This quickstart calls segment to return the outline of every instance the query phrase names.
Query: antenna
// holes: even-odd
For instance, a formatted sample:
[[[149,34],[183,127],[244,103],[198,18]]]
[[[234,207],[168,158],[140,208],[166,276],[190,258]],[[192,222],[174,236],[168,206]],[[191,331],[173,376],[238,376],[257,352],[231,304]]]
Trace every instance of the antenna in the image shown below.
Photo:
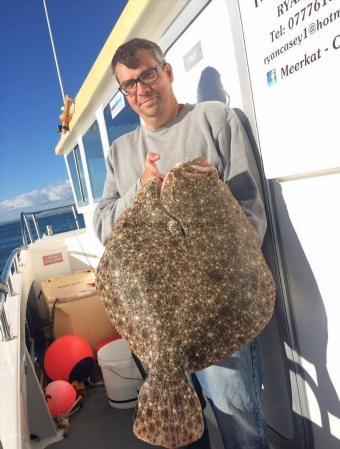
[[[54,56],[57,72],[60,86],[63,100],[63,104],[66,100],[64,92],[63,85],[59,68],[59,66],[56,51],[55,49],[53,37],[49,20],[49,18],[46,4],[46,0],[43,0],[43,1],[45,12],[47,22],[50,36],[50,39]]]

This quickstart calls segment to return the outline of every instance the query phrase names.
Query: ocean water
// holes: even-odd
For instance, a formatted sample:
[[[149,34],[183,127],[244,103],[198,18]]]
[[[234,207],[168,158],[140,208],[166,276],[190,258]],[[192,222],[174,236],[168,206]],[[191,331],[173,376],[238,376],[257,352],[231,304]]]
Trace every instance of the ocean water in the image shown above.
[[[13,249],[17,248],[23,245],[21,231],[20,219],[6,223],[0,224],[0,277],[7,260]],[[65,212],[61,213],[58,213],[40,218],[38,222],[41,234],[47,234],[46,225],[51,225],[54,233],[55,234],[71,230],[76,229],[76,224],[72,212]],[[79,227],[85,227],[83,216],[78,214]],[[36,234],[32,221],[31,224],[31,228],[33,231],[33,238],[36,238]]]

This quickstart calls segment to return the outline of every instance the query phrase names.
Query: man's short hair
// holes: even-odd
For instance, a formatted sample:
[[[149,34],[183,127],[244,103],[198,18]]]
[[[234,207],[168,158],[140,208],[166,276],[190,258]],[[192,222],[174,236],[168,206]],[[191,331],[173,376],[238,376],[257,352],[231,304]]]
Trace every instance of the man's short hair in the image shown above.
[[[111,68],[114,75],[115,75],[116,68],[117,64],[122,64],[129,68],[134,68],[138,67],[139,63],[137,56],[138,51],[143,50],[147,50],[154,59],[160,64],[165,63],[165,58],[163,53],[160,47],[155,43],[151,41],[145,39],[137,38],[133,38],[120,46],[116,51],[113,57],[111,64]]]

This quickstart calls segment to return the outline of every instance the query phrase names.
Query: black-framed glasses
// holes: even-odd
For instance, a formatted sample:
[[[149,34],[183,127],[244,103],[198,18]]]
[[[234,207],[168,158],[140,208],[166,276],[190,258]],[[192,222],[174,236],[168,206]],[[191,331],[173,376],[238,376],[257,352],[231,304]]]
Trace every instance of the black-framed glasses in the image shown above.
[[[154,83],[159,77],[159,73],[160,69],[167,63],[164,62],[153,68],[151,68],[143,72],[139,77],[135,79],[131,79],[125,82],[118,87],[119,91],[123,93],[124,96],[128,96],[136,92],[137,88],[137,83],[140,82],[145,85],[150,85]]]

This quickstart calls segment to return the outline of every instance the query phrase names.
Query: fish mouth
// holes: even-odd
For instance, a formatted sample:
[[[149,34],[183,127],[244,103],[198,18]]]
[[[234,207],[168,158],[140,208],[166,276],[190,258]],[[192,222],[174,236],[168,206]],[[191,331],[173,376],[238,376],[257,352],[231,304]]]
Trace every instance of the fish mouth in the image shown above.
[[[182,177],[195,179],[204,177],[209,175],[213,173],[218,176],[218,170],[206,160],[198,160],[197,163],[192,164],[186,164],[183,170],[183,165],[177,164],[175,166],[165,177],[162,181],[160,192],[162,196],[162,194],[166,184],[170,184],[170,190],[176,181],[176,177],[178,176]],[[198,164],[202,161],[202,165]]]

